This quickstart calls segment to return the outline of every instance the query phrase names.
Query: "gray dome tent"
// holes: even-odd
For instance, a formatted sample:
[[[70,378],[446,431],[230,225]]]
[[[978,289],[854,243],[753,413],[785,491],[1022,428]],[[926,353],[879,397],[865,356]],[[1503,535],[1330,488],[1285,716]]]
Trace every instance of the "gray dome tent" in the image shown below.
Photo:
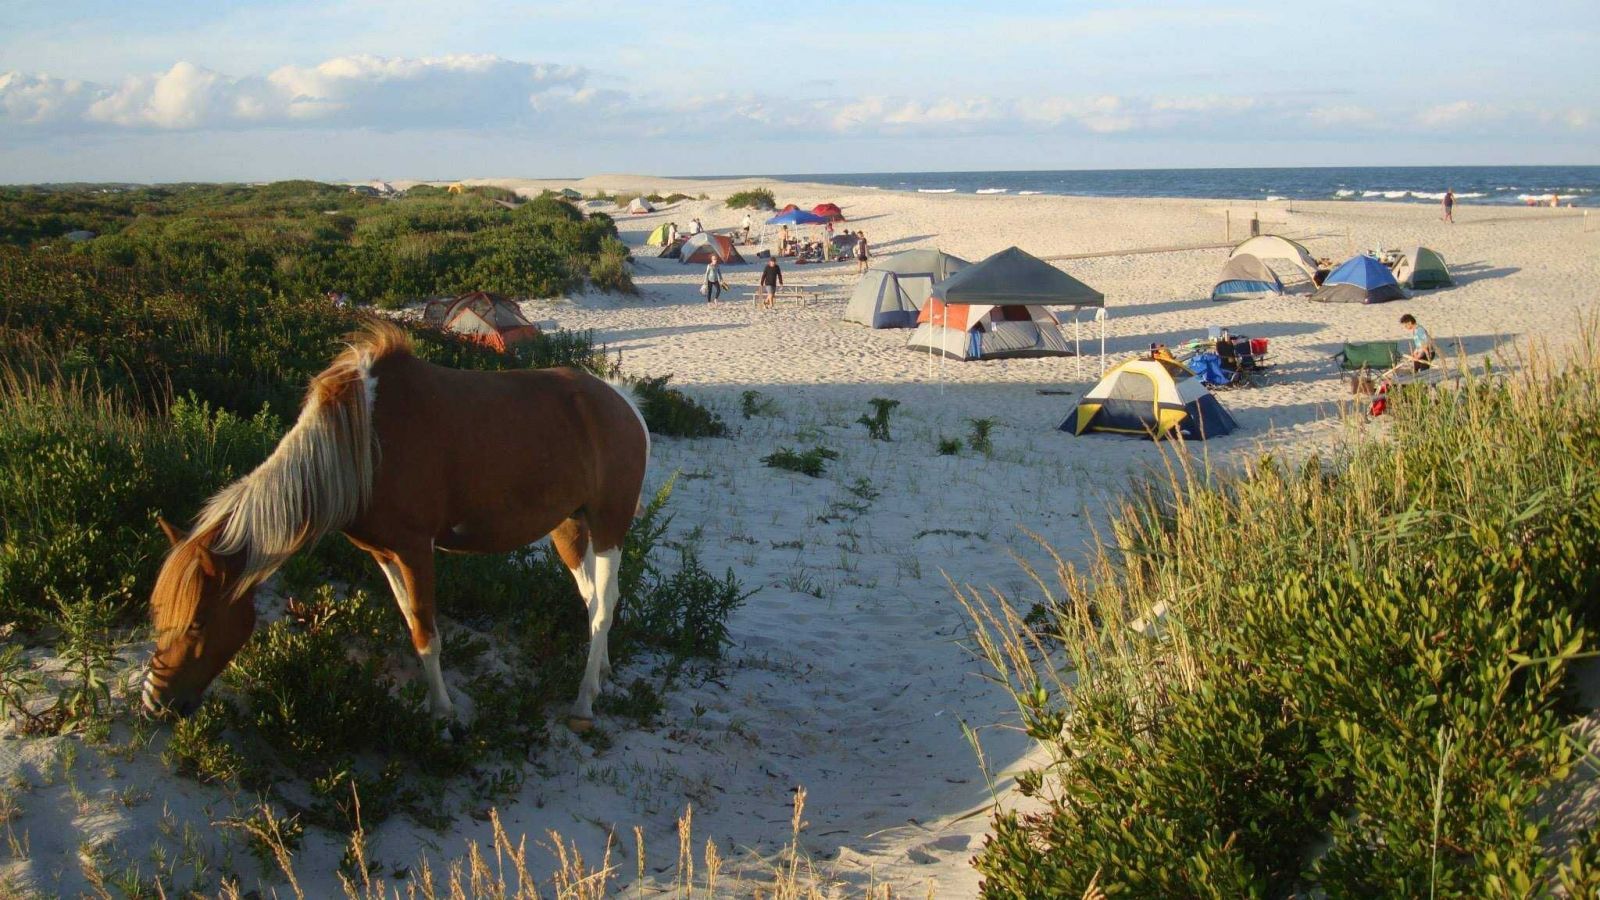
[[[1263,261],[1251,254],[1240,254],[1231,257],[1225,265],[1211,294],[1213,300],[1229,298],[1271,295],[1281,295],[1285,290],[1277,275]]]
[[[1429,248],[1417,246],[1403,251],[1394,269],[1395,278],[1404,287],[1414,289],[1428,289],[1453,285],[1454,281],[1442,256],[1436,251]]]
[[[935,286],[955,273],[969,266],[969,262],[934,249],[906,251],[875,261],[858,284],[849,301],[843,319],[875,328],[909,328],[915,326],[918,311]]]

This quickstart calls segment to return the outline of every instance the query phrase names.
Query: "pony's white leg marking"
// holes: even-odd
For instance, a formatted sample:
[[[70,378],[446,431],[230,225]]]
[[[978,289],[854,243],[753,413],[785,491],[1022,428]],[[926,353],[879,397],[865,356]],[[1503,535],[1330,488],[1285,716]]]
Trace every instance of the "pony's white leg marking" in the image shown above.
[[[619,592],[617,577],[621,554],[620,549],[614,548],[597,555],[591,549],[586,555],[586,562],[593,558],[595,600],[590,605],[591,639],[586,669],[572,713],[573,717],[580,720],[593,719],[592,703],[600,692],[600,684],[609,666],[607,638]]]
[[[430,708],[435,715],[450,716],[453,712],[453,707],[443,679],[439,656],[439,639],[436,633],[424,649],[418,652],[428,684]]]
[[[436,632],[427,647],[418,653],[428,686],[430,711],[437,716],[449,716],[453,714],[453,707],[443,679],[439,658],[439,640]],[[390,586],[400,610],[407,623],[408,632],[415,634],[416,624],[405,582],[398,563],[379,559],[378,563]]]

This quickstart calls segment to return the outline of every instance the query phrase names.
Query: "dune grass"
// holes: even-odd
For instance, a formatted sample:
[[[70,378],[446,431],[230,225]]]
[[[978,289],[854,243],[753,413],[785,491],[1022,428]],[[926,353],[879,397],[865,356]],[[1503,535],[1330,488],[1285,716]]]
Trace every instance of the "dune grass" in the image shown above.
[[[1533,352],[1509,378],[1462,375],[1458,385],[1396,393],[1386,433],[1337,456],[1294,465],[1263,457],[1236,475],[1192,468],[1180,453],[1167,471],[1127,497],[1083,567],[1055,557],[1055,572],[1031,572],[1043,601],[1020,611],[1003,596],[962,588],[980,651],[1015,698],[1023,728],[1049,752],[1051,764],[1016,776],[1022,791],[1046,802],[1042,813],[1001,813],[978,859],[986,896],[1079,896],[1094,882],[1108,896],[1277,896],[1319,890],[1329,896],[1529,896],[1563,881],[1583,896],[1594,892],[1595,830],[1558,838],[1540,802],[1572,772],[1581,753],[1569,738],[1571,665],[1595,650],[1596,597],[1600,594],[1600,347],[1590,326],[1587,346],[1567,369]]]

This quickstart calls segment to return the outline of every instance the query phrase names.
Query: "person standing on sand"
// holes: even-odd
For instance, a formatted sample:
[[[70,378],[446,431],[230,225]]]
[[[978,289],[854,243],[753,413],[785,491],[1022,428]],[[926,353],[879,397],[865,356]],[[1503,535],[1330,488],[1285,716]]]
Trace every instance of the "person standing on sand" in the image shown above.
[[[1453,223],[1453,208],[1455,201],[1453,192],[1448,186],[1443,199],[1443,218],[1446,222]]]
[[[720,297],[726,286],[722,277],[719,258],[714,253],[707,266],[704,277],[705,281],[704,291],[708,303],[713,303]]]
[[[763,307],[771,310],[774,304],[776,289],[783,284],[783,275],[776,257],[769,257],[760,277],[760,284],[763,295]]]
[[[864,232],[857,232],[856,237],[855,254],[858,264],[857,274],[865,273],[868,267],[869,253],[868,243],[866,238]]]
[[[747,212],[744,216],[742,222],[743,239],[745,244],[749,244],[753,225],[751,215]]]

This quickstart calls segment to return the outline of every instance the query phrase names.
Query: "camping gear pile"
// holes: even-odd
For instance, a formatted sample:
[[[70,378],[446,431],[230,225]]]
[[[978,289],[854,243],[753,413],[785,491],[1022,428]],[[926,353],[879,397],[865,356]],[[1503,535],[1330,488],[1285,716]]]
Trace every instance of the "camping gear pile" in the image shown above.
[[[431,300],[424,306],[424,323],[452,332],[501,352],[507,352],[517,345],[538,338],[540,330],[525,317],[515,303],[502,296],[476,290],[456,297]]]
[[[1205,386],[1212,388],[1254,387],[1259,385],[1262,375],[1268,370],[1269,340],[1241,335],[1231,335],[1225,331],[1218,333],[1213,328],[1214,336],[1190,341],[1178,348],[1175,358],[1186,365]]]

